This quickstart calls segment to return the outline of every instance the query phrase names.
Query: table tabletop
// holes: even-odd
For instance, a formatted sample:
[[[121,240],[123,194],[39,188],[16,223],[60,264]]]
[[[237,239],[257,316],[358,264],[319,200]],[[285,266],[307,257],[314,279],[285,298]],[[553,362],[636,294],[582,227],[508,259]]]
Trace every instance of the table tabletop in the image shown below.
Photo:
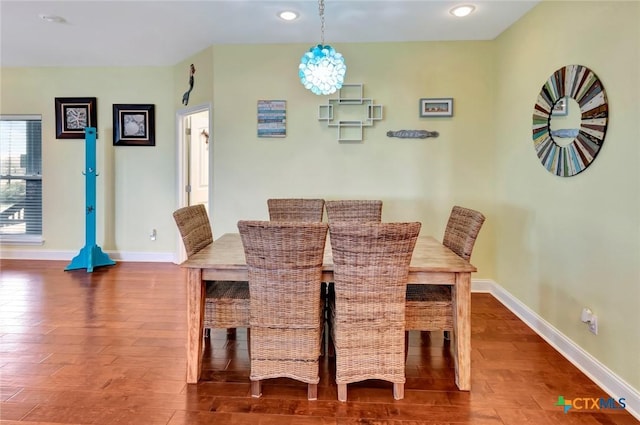
[[[181,264],[182,267],[202,269],[206,280],[247,280],[247,268],[243,246],[239,233],[227,233],[222,236]],[[415,246],[409,270],[409,283],[445,283],[455,284],[450,278],[442,280],[443,276],[438,273],[468,273],[476,271],[476,267],[460,257],[432,236],[419,236]],[[330,275],[333,271],[333,263],[329,239],[328,237],[323,262],[323,273]]]

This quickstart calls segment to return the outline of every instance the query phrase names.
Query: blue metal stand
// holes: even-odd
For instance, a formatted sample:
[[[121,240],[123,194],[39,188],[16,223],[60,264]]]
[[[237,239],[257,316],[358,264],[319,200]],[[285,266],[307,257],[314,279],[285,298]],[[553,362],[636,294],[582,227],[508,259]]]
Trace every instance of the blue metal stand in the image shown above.
[[[85,245],[78,254],[65,269],[65,271],[86,268],[88,272],[93,272],[94,267],[113,265],[116,263],[95,243],[96,225],[95,207],[96,203],[96,129],[93,127],[87,127],[85,131],[86,153],[85,151],[86,172],[82,173],[86,176],[85,188],[86,192],[86,238]]]

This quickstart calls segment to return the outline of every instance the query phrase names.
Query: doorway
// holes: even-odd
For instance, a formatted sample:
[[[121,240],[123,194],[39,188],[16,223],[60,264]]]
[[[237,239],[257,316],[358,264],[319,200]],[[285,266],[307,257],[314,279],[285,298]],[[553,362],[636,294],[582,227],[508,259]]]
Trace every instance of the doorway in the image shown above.
[[[178,149],[178,207],[203,204],[209,213],[210,187],[209,183],[210,167],[210,157],[212,136],[211,131],[211,109],[209,105],[205,105],[179,111],[177,115]],[[177,264],[187,259],[181,239],[178,234]]]

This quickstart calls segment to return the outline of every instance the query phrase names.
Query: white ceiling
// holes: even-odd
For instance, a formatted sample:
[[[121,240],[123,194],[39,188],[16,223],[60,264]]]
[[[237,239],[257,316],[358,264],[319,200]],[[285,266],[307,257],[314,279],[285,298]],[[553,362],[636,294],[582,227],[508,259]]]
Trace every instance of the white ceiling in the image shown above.
[[[320,42],[320,21],[317,0],[205,0],[195,1],[140,0],[128,1],[80,0],[62,1],[0,0],[0,66],[167,66],[175,64],[213,44],[305,43],[311,46]],[[339,43],[453,40],[492,40],[539,2],[524,0],[474,0],[446,1],[424,0],[325,0],[325,42],[339,49]],[[465,3],[476,4],[476,11],[467,18],[456,18],[448,13],[452,6]],[[276,14],[285,9],[294,10],[301,15],[296,21],[284,22]],[[47,22],[40,18],[41,14],[62,16],[67,22],[61,23]]]

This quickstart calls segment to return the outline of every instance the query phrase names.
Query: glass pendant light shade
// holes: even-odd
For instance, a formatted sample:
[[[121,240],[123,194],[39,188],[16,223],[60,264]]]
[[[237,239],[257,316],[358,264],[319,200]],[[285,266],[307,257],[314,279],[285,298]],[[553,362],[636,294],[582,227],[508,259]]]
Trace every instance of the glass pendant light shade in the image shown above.
[[[320,95],[326,95],[334,93],[343,86],[346,67],[344,59],[342,55],[329,45],[318,44],[312,48],[302,56],[299,68],[299,75],[301,82],[304,86],[315,94]]]
[[[318,0],[318,7],[321,24],[321,43],[312,47],[302,56],[299,68],[299,77],[301,82],[305,88],[310,90],[317,95],[326,95],[334,93],[343,86],[346,67],[343,56],[332,47],[324,44],[324,30],[325,26],[324,5],[324,0]]]

